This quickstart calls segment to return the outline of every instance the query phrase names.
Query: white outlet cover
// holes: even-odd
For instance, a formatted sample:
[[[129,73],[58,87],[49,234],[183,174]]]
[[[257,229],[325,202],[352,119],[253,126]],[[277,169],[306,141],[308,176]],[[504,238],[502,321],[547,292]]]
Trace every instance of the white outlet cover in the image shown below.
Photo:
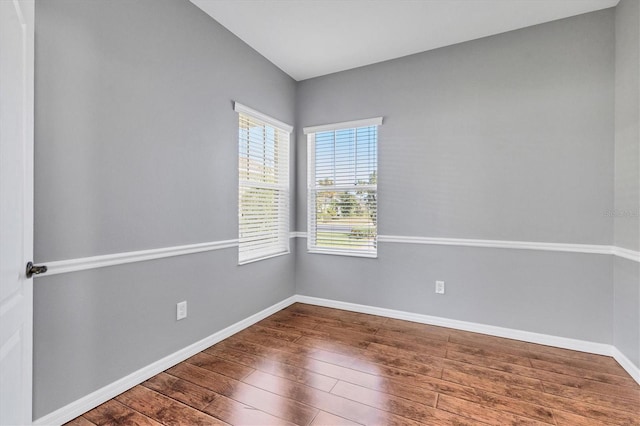
[[[445,282],[443,281],[436,281],[435,284],[435,292],[438,294],[445,294]]]
[[[177,303],[177,308],[176,319],[179,320],[183,319],[187,317],[187,304],[186,300],[181,302]]]

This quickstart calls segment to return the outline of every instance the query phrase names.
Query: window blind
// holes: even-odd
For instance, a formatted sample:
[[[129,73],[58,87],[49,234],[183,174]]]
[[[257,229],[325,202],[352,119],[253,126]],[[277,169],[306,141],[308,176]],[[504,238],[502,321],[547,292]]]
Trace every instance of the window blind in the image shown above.
[[[239,114],[239,265],[277,255],[289,253],[289,139],[290,127],[260,113],[251,114],[252,110],[237,103],[235,109]]]
[[[335,125],[335,130],[327,130],[330,126],[318,126],[316,133],[305,129],[308,136],[308,246],[309,252],[377,257],[377,124],[381,124],[381,119],[373,119],[374,125],[347,128],[341,123]],[[365,120],[365,124],[371,124],[372,120]]]

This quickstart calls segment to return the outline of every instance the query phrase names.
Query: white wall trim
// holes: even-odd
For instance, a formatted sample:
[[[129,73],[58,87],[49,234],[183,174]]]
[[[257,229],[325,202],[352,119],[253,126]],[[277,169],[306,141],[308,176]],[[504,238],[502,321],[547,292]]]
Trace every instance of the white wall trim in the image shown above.
[[[378,235],[378,242],[383,243],[398,243],[432,245],[443,245],[477,247],[494,248],[517,249],[550,251],[571,252],[575,253],[598,254],[613,255],[633,261],[640,262],[640,252],[610,245],[595,245],[585,244],[563,243],[532,242],[520,241],[447,238],[387,235]],[[307,238],[307,232],[295,232],[296,237],[301,238]]]
[[[35,278],[79,271],[123,264],[164,258],[236,247],[238,246],[238,239],[232,239],[209,242],[145,250],[119,253],[48,262],[38,262],[47,265],[48,269],[46,274],[33,276]],[[294,238],[299,237],[298,232],[290,232],[289,238]]]
[[[637,262],[640,262],[640,251],[636,251],[629,249],[624,248],[615,246],[613,246],[612,249],[612,254],[619,257]]]
[[[636,366],[617,349],[613,345],[544,334],[477,323],[432,316],[371,306],[301,295],[295,295],[295,301],[297,302],[380,316],[467,331],[528,342],[561,348],[602,355],[611,356],[629,373],[634,380],[640,384],[640,367]]]
[[[88,411],[127,390],[215,344],[233,335],[296,302],[296,297],[292,296],[267,308],[205,338],[132,373],[102,388],[34,421],[33,425],[58,425],[63,424]]]
[[[611,254],[612,251],[611,246],[605,245],[572,244],[562,243],[533,242],[521,241],[493,240],[469,239],[445,238],[421,237],[414,237],[390,235],[379,235],[377,241],[391,243],[405,243],[416,244],[464,246],[498,248],[519,249],[572,252],[582,253],[605,254]]]
[[[612,352],[611,354],[616,361],[627,371],[636,382],[640,384],[640,366],[634,365],[632,361],[627,358],[621,351],[614,346],[612,346]]]
[[[210,242],[154,249],[128,252],[73,259],[47,262],[38,262],[47,265],[48,271],[44,274],[39,276],[47,276],[117,265],[151,260],[190,254],[236,247],[238,246],[238,239],[233,239]]]
[[[39,276],[34,276],[35,278],[123,264],[164,258],[236,247],[238,247],[238,239],[232,239],[201,243],[120,253],[65,260],[45,262],[39,262],[47,265],[48,269],[47,273]],[[606,254],[613,255],[640,263],[640,252],[619,247],[604,245],[573,244],[492,240],[441,238],[386,235],[378,235],[378,242],[385,243],[395,243],[478,247],[554,251],[594,254]],[[290,232],[290,238],[307,238],[307,232]]]

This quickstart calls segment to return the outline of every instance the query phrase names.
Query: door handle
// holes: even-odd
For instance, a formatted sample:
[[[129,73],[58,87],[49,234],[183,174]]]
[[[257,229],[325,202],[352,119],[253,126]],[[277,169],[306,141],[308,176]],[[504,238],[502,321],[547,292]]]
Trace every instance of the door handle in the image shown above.
[[[38,275],[47,272],[48,268],[44,265],[34,265],[31,261],[27,263],[26,268],[26,278],[30,278],[34,275]]]

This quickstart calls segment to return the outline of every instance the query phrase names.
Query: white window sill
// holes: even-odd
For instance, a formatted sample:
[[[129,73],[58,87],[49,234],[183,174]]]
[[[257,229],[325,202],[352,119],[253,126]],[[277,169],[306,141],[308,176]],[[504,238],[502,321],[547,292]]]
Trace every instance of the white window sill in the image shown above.
[[[339,256],[357,257],[370,258],[378,258],[377,253],[363,252],[359,252],[343,250],[335,250],[327,249],[329,250],[315,249],[308,249],[307,253],[314,254],[334,255]]]
[[[290,254],[290,250],[287,250],[287,251],[274,254],[266,255],[261,257],[245,260],[241,262],[238,262],[238,266],[246,265],[247,264],[256,262],[272,258]]]

